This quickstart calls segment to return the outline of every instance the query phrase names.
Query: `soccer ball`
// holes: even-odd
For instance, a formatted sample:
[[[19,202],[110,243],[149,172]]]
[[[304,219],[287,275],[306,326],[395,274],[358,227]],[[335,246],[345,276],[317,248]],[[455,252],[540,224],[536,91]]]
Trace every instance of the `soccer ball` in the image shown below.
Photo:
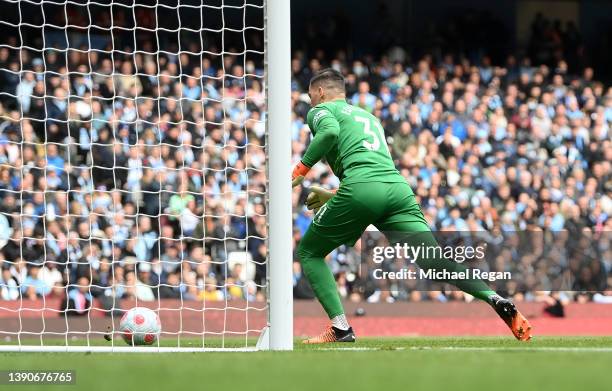
[[[123,338],[128,345],[151,345],[155,343],[159,337],[161,330],[161,323],[157,314],[153,311],[147,308],[141,307],[134,307],[124,314],[120,321],[119,329]]]

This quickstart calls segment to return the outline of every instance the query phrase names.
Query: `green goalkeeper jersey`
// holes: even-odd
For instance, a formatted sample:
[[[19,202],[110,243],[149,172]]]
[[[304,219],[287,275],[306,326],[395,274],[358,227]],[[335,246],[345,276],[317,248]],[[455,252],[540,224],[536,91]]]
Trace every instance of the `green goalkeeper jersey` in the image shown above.
[[[406,182],[397,170],[389,153],[382,126],[376,117],[361,108],[348,104],[343,98],[333,101],[322,103],[312,108],[307,115],[307,122],[314,136],[302,159],[303,164],[311,167],[324,157],[337,177],[345,184],[375,182]]]

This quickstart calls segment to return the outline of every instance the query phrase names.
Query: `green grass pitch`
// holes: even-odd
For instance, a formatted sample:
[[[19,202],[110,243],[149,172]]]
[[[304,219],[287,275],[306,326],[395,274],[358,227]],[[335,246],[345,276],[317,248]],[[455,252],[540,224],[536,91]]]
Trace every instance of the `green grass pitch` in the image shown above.
[[[612,337],[540,337],[529,343],[520,343],[510,338],[495,337],[477,338],[364,338],[353,344],[305,346],[296,341],[294,352],[224,352],[143,354],[79,353],[0,353],[0,369],[76,369],[77,386],[1,386],[6,390],[50,389],[85,390],[276,390],[424,390],[522,390],[609,390],[612,359]]]

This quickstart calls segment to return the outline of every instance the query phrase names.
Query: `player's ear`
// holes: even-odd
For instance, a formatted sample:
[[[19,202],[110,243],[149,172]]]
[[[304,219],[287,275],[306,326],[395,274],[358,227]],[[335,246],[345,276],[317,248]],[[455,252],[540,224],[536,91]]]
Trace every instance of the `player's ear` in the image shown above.
[[[318,86],[318,92],[320,97],[323,97],[325,94],[325,92],[322,86],[320,86],[322,85]]]

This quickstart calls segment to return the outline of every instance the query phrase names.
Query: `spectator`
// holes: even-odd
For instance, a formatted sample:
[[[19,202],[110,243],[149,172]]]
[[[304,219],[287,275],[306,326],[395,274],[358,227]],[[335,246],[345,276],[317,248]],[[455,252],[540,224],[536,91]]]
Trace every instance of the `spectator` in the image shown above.
[[[261,299],[267,259],[265,91],[262,76],[263,58],[223,55],[223,63],[208,50],[195,57],[183,52],[179,59],[165,50],[152,57],[147,50],[123,47],[118,40],[116,49],[125,54],[112,56],[100,49],[83,58],[51,48],[35,59],[25,45],[20,51],[0,47],[4,95],[0,97],[0,241],[3,298],[15,299],[14,283],[29,298],[38,297],[61,285],[69,288],[66,306],[71,312],[86,314],[94,294],[154,300],[155,296],[202,300]],[[321,54],[311,58],[298,51],[292,61],[292,157],[300,157],[310,136],[305,117],[309,106],[306,94],[311,75],[329,64],[345,73],[350,102],[380,117],[396,168],[409,180],[433,230],[485,228],[494,240],[501,229],[585,232],[593,238],[583,252],[589,255],[574,266],[581,287],[591,287],[602,273],[590,259],[603,259],[601,242],[611,227],[610,168],[611,161],[612,89],[597,80],[597,70],[586,66],[581,75],[571,75],[579,62],[580,37],[574,26],[561,27],[543,23],[543,16],[534,22],[530,55],[520,59],[510,54],[500,66],[486,55],[478,62],[459,57],[433,43],[440,55],[407,61],[408,53],[398,47],[389,55],[349,58],[345,52]],[[396,294],[358,273],[357,249],[344,249],[329,256],[342,294],[352,300],[468,300],[435,288],[430,296],[413,287],[399,287]],[[230,251],[249,251],[257,264],[255,281],[243,280],[235,273],[228,276],[223,264]],[[296,224],[293,241],[296,245],[313,215],[301,207],[307,192],[298,188],[293,192]],[[338,182],[327,166],[317,165],[306,180],[337,188]],[[311,297],[298,263],[294,263],[295,297]],[[538,260],[522,259],[508,248],[500,248],[502,256],[535,269]],[[525,278],[525,284],[506,289],[528,299],[536,283]],[[441,25],[436,38],[453,35]],[[573,254],[571,240],[558,251]],[[102,288],[89,292],[90,280]],[[148,44],[137,36],[137,47]]]
[[[3,266],[2,273],[0,277],[0,297],[4,300],[18,300],[20,297],[20,291],[18,283],[12,275],[9,268]]]
[[[78,316],[87,315],[91,307],[93,301],[93,297],[90,290],[90,280],[86,277],[80,277],[76,285],[71,285],[68,290],[68,295],[66,303],[62,308],[65,310],[67,315],[74,316]]]

